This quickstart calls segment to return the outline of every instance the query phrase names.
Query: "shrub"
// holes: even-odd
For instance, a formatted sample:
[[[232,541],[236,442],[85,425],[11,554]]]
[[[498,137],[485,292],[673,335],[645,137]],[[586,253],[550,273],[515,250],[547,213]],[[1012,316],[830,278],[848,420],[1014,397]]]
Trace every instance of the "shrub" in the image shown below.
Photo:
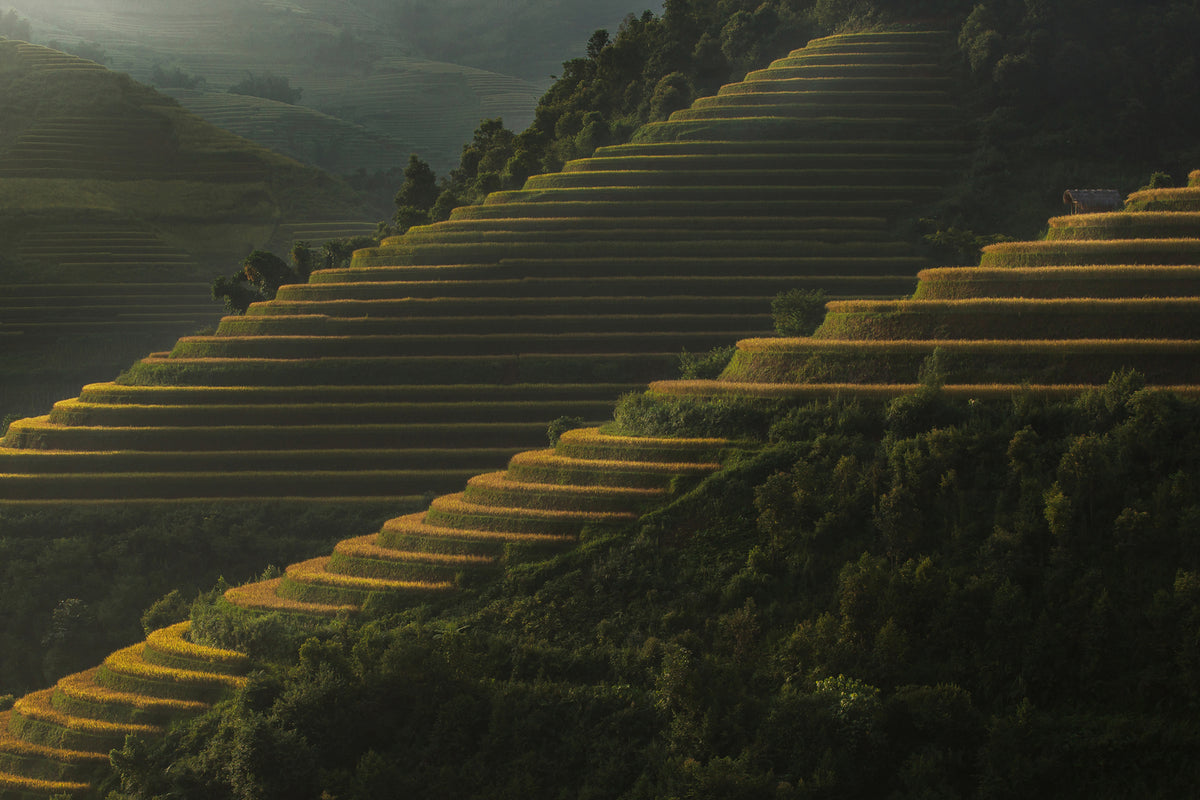
[[[821,323],[825,314],[825,307],[828,297],[823,289],[793,289],[779,294],[772,300],[771,306],[775,332],[782,336],[810,336]]]
[[[679,356],[680,377],[685,380],[716,379],[728,364],[736,351],[736,345],[714,347],[706,353],[700,354],[694,354],[684,349]]]
[[[547,431],[548,440],[551,447],[557,446],[559,440],[562,434],[568,430],[583,427],[585,422],[581,417],[575,416],[560,416],[552,421],[548,426]]]
[[[285,76],[277,76],[268,71],[261,74],[247,73],[245,78],[229,88],[228,93],[254,96],[278,101],[290,104],[296,104],[302,96],[302,89],[290,85],[289,79]]]
[[[172,590],[154,603],[144,612],[141,618],[142,628],[146,634],[175,623],[181,622],[189,618],[190,604],[178,590]]]

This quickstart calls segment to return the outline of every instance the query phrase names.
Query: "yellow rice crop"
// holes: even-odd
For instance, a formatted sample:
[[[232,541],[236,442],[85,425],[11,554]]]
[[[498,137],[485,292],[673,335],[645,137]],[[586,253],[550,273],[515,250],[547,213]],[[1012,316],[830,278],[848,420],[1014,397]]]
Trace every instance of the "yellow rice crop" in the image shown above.
[[[914,392],[921,388],[922,384],[853,384],[849,383],[789,384],[752,383],[710,380],[691,381],[661,381],[650,384],[652,391],[676,395],[747,394],[757,396],[780,398],[826,398],[843,393],[887,399]],[[939,390],[946,395],[971,397],[1028,394],[1043,396],[1070,396],[1104,387],[1102,385],[1086,384],[945,384]],[[1200,393],[1200,386],[1186,386],[1168,387],[1152,387],[1160,391],[1176,391],[1187,394]]]
[[[344,575],[326,571],[326,566],[329,560],[328,556],[316,558],[290,565],[286,571],[287,577],[302,583],[369,591],[390,592],[412,590],[440,591],[455,588],[452,582],[412,581],[405,581]]]
[[[165,628],[156,630],[147,635],[147,643],[156,651],[192,660],[207,661],[224,665],[231,668],[248,666],[249,661],[248,656],[239,652],[200,645],[183,638],[190,630],[190,621],[185,621]]]
[[[0,788],[21,791],[44,793],[48,795],[61,794],[75,794],[83,792],[91,788],[90,784],[73,782],[55,781],[27,778],[21,776],[0,772]]]
[[[665,495],[665,490],[650,488],[632,488],[617,486],[602,486],[516,482],[508,479],[506,472],[492,472],[474,476],[468,480],[468,486],[490,489],[527,492],[531,494],[584,495],[607,495],[612,496],[627,495],[633,498],[653,498]]]
[[[1144,222],[1148,224],[1180,222],[1200,222],[1200,212],[1184,211],[1141,211],[1139,212],[1111,212],[1080,214],[1051,217],[1048,221],[1049,227],[1083,227],[1096,225],[1107,226],[1115,222],[1121,224],[1131,223],[1138,224]]]
[[[281,612],[330,617],[335,617],[343,613],[351,613],[359,611],[359,606],[348,604],[330,604],[303,602],[281,597],[275,593],[282,579],[276,578],[270,580],[251,583],[229,589],[223,596],[227,601],[242,608],[267,612],[277,611]]]
[[[511,465],[540,465],[551,467],[622,471],[635,471],[640,473],[677,474],[714,471],[720,468],[719,463],[689,462],[659,462],[576,458],[557,454],[555,450],[540,450],[519,453],[510,460]],[[668,383],[663,380],[658,383]]]
[[[1175,237],[1171,238],[1137,238],[1114,240],[1066,240],[1006,242],[984,246],[982,253],[997,253],[1001,252],[1018,253],[1065,250],[1091,251],[1100,250],[1109,251],[1120,250],[1124,251],[1151,248],[1157,250],[1173,250],[1183,247],[1194,247],[1200,244],[1200,239],[1192,237]]]
[[[0,750],[19,756],[47,759],[63,763],[74,764],[90,762],[108,762],[108,754],[59,748],[28,742],[11,734],[9,727],[11,711],[0,714]]]
[[[1055,265],[1057,266],[1000,268],[994,267],[940,267],[921,270],[917,276],[919,280],[936,279],[958,279],[997,278],[1008,280],[1018,276],[1024,279],[1045,279],[1050,280],[1086,277],[1092,275],[1103,278],[1160,276],[1175,277],[1200,272],[1200,265],[1093,265],[1071,266]]]
[[[120,691],[97,685],[93,679],[97,669],[93,669],[67,676],[57,681],[56,688],[66,695],[101,704],[118,704],[141,709],[156,709],[182,713],[194,713],[203,711],[208,705],[201,702],[170,698],[155,697]]]
[[[118,673],[163,682],[204,686],[221,684],[232,687],[239,687],[245,684],[246,678],[219,673],[195,671],[155,665],[145,661],[142,657],[143,644],[137,644],[111,653],[103,662],[105,666]]]
[[[1194,306],[1200,306],[1200,297],[1091,298],[1087,297],[1068,297],[1064,298],[980,298],[920,300],[853,300],[831,301],[826,304],[827,311],[833,313],[914,312],[932,311],[958,313],[972,313],[984,311],[1040,312],[1094,310],[1098,312],[1116,311],[1133,307],[1145,310],[1161,310],[1168,313]]]
[[[617,435],[601,433],[599,428],[580,428],[570,430],[563,433],[560,440],[564,439],[572,443],[577,443],[645,445],[659,445],[671,447],[681,447],[689,445],[704,446],[723,446],[729,444],[729,440],[717,438],[680,438],[644,437]]]
[[[1165,350],[1186,353],[1200,350],[1200,340],[1158,339],[989,340],[815,340],[805,337],[799,338],[757,338],[738,341],[738,351],[749,353],[800,353],[813,350],[852,349],[862,350],[924,352],[937,347],[962,350],[985,351],[1006,347],[1022,349],[1064,350],[1080,352],[1112,351],[1125,352],[1142,352],[1150,350]]]
[[[346,556],[392,561],[417,561],[451,565],[493,564],[497,560],[493,557],[480,555],[435,553],[400,550],[382,547],[374,543],[378,534],[369,534],[365,536],[343,540],[336,545],[335,551]]]
[[[16,701],[13,707],[14,712],[29,719],[41,721],[73,731],[87,734],[108,735],[127,733],[154,735],[164,731],[160,726],[132,723],[117,723],[66,714],[53,707],[51,701],[54,689],[46,689],[24,696]]]
[[[607,512],[514,508],[486,506],[462,501],[460,494],[440,496],[434,500],[432,505],[441,511],[478,516],[511,516],[531,518],[565,520],[577,520],[581,522],[631,520],[636,518],[636,514],[629,512]]]
[[[464,538],[522,543],[534,543],[547,542],[570,543],[575,541],[575,537],[569,535],[508,532],[470,529],[451,528],[429,525],[423,521],[425,516],[422,512],[391,519],[384,523],[383,529],[390,532],[428,537],[446,537],[460,539]]]

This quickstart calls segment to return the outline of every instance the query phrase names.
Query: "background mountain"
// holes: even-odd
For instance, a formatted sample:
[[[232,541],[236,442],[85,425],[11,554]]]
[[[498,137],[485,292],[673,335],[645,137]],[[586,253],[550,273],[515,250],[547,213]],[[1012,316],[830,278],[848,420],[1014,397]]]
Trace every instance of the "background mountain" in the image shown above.
[[[396,790],[488,797],[844,797],[1177,796],[1194,787],[1198,608],[1196,413],[1194,402],[1139,391],[1134,375],[1065,403],[1027,395],[992,403],[939,397],[934,369],[927,390],[894,402],[817,402],[747,421],[737,404],[626,404],[619,417],[629,433],[653,433],[661,423],[693,436],[715,417],[727,433],[761,436],[769,446],[729,467],[666,511],[615,534],[588,530],[574,553],[514,568],[475,594],[403,609],[376,607],[367,622],[291,628],[282,618],[230,617],[214,591],[193,612],[211,639],[253,649],[265,671],[237,700],[148,748],[133,741],[116,759],[125,796],[294,797],[306,792],[365,798]],[[641,18],[564,70],[523,142],[536,169],[622,133],[644,115],[660,113],[693,91],[833,28],[917,19],[953,30],[976,145],[932,225],[948,261],[975,263],[979,232],[1034,236],[1073,185],[1130,190],[1145,182],[1176,183],[1195,162],[1197,8],[1182,2],[822,2],[713,3],[671,2],[662,18]],[[173,577],[182,587],[321,551],[324,541],[366,531],[365,512],[292,525],[295,507],[142,510],[63,509],[41,518],[5,510],[5,652],[22,654],[13,674],[23,687],[92,663],[113,644],[100,634],[128,622]],[[155,606],[151,621],[188,613],[177,600]]]
[[[456,165],[460,148],[482,118],[503,117],[517,131],[531,122],[534,105],[564,60],[581,52],[588,35],[598,27],[614,28],[629,11],[621,0],[583,4],[546,0],[499,4],[480,2],[434,2],[220,0],[201,4],[170,0],[149,4],[127,0],[58,0],[47,2],[10,3],[32,26],[34,41],[58,45],[164,89],[204,117],[294,157],[341,174],[387,170],[401,165],[413,151],[440,170]],[[251,102],[227,91],[251,78],[285,78],[292,92],[266,92],[266,98],[298,109]]]

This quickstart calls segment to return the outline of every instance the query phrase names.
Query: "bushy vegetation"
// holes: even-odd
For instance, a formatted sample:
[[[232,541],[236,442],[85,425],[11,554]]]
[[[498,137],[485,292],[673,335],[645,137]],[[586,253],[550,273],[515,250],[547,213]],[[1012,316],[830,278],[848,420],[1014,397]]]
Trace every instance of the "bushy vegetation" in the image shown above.
[[[290,81],[286,76],[275,75],[268,71],[264,73],[254,73],[248,72],[244,78],[227,89],[229,93],[255,96],[290,104],[294,104],[299,101],[303,93],[301,88],[291,86]]]
[[[1191,534],[1200,518],[1200,406],[1165,394],[1140,392],[1137,376],[1121,375],[1106,388],[1065,403],[1016,394],[1011,400],[957,401],[928,388],[887,402],[826,402],[776,407],[767,427],[742,430],[764,443],[662,511],[619,533],[596,532],[574,551],[515,570],[480,592],[367,622],[325,624],[291,657],[273,659],[232,704],[152,746],[133,740],[114,758],[126,798],[174,793],[181,797],[371,797],[382,791],[450,796],[595,797],[1166,796],[1190,791],[1195,775],[1194,687],[1199,667],[1191,642],[1200,605],[1200,553]],[[250,643],[247,618],[231,617],[221,636]],[[294,642],[311,635],[275,617],[269,625]]]
[[[115,648],[140,639],[144,633],[138,619],[145,609],[158,608],[151,620],[175,622],[168,602],[165,607],[155,602],[175,590],[189,600],[221,576],[237,582],[258,574],[266,564],[284,564],[327,551],[332,542],[358,530],[366,534],[395,512],[394,506],[301,506],[256,502],[216,504],[154,505],[121,504],[63,505],[58,508],[24,509],[12,506],[0,508],[0,582],[4,612],[0,617],[0,689],[18,695],[49,684],[66,673],[93,667]]]
[[[379,240],[372,237],[353,237],[326,241],[317,249],[307,242],[298,242],[292,247],[291,265],[267,250],[254,250],[242,261],[241,270],[228,277],[220,276],[212,282],[212,295],[214,299],[223,300],[229,313],[245,314],[251,303],[274,299],[279,289],[286,284],[305,283],[314,271],[322,269],[338,269],[348,267],[355,250],[379,245]]]

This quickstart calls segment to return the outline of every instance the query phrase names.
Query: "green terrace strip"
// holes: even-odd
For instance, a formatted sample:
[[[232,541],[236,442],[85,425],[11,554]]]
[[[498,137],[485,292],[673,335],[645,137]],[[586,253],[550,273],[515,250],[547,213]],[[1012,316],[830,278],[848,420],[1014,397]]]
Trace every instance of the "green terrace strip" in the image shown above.
[[[973,298],[1065,298],[1078,296],[1082,293],[1091,298],[1118,298],[1192,296],[1200,296],[1200,265],[1163,266],[1100,265],[1090,266],[982,268],[976,267],[926,269],[917,274],[919,282],[913,298],[919,300],[953,300]]]
[[[56,403],[48,418],[52,424],[85,426],[123,426],[139,421],[149,425],[187,427],[213,425],[232,414],[245,425],[295,426],[344,423],[348,418],[362,424],[385,424],[399,419],[411,424],[437,421],[450,416],[464,421],[543,422],[558,405],[539,401],[494,402],[486,404],[477,402],[343,403],[280,404],[152,405],[90,403],[75,399]],[[571,408],[594,419],[611,411],[611,401],[578,401]]]
[[[54,689],[47,689],[19,698],[13,708],[12,729],[15,734],[40,744],[71,750],[103,751],[122,746],[127,735],[155,736],[165,732],[160,726],[135,723],[109,722],[104,720],[73,716],[55,708],[51,701]]]
[[[1151,189],[1135,192],[1127,197],[1125,209],[1132,212],[1200,212],[1200,185],[1190,180],[1188,188],[1167,188]]]
[[[454,583],[443,581],[413,581],[363,577],[329,572],[325,569],[330,557],[321,557],[289,566],[277,590],[278,594],[285,599],[323,604],[349,602],[361,605],[372,593],[405,594],[419,595],[450,590]]]
[[[374,303],[413,304],[419,314],[421,303],[432,307],[426,314],[435,315],[440,304],[455,310],[461,302],[497,303],[510,300],[534,307],[557,301],[593,303],[602,310],[606,303],[629,298],[631,303],[641,299],[653,308],[665,298],[702,305],[726,299],[730,304],[758,303],[750,311],[763,307],[764,299],[802,283],[817,283],[833,294],[908,294],[917,281],[913,275],[839,275],[821,271],[810,275],[745,275],[693,276],[689,275],[592,277],[549,277],[460,282],[389,281],[376,283],[358,281],[341,283],[317,282],[306,284],[303,292],[289,290],[285,285],[271,305],[282,313],[306,308],[310,304],[342,303],[360,304],[367,315]],[[269,315],[269,311],[254,303],[248,311],[248,316]],[[323,311],[323,305],[316,305],[314,310]],[[332,307],[330,315],[337,315],[337,309]]]
[[[885,401],[912,394],[926,386],[918,383],[893,384],[877,383],[870,384],[852,383],[827,384],[823,383],[753,383],[728,380],[673,380],[650,383],[649,394],[669,397],[756,398],[764,399],[813,400],[847,397]],[[999,398],[1023,395],[1048,398],[1068,398],[1102,388],[1104,384],[1063,384],[995,383],[991,384],[946,384],[938,386],[938,391],[952,397],[971,398]],[[1151,391],[1167,392],[1192,397],[1200,396],[1200,385],[1152,386]]]
[[[288,315],[227,318],[218,329],[217,336],[257,336],[324,335],[328,336],[426,334],[516,334],[557,332],[624,333],[657,331],[714,330],[745,331],[748,327],[746,317],[761,308],[747,309],[738,313],[722,313],[718,307],[713,314],[681,313],[667,301],[643,302],[661,309],[662,314],[603,314],[600,309],[587,309],[588,301],[580,299],[578,303],[585,315],[566,313],[574,303],[567,301],[552,314],[535,315],[503,314],[505,304],[497,303],[489,315],[460,316],[444,314],[421,317],[389,316],[339,317],[320,315]],[[456,311],[450,303],[442,303],[442,307],[446,312]],[[768,315],[759,314],[766,322]],[[619,306],[615,298],[611,305]]]
[[[539,401],[548,391],[582,400],[605,399],[621,392],[636,388],[638,384],[524,384],[520,385],[466,384],[401,386],[385,385],[267,386],[179,386],[133,385],[106,382],[86,385],[78,398],[83,402],[146,405],[169,405],[186,404],[244,406],[263,404],[358,403],[428,403],[451,402],[465,398],[511,402]]]
[[[350,603],[324,603],[303,602],[282,597],[277,593],[283,578],[276,578],[265,581],[254,582],[227,590],[223,598],[228,604],[250,612],[284,613],[311,616],[336,617],[358,612],[358,605]]]
[[[980,267],[1018,267],[1065,266],[1074,264],[1151,265],[1200,264],[1200,238],[1156,239],[1151,238],[1093,241],[1058,240],[1054,241],[1002,243],[984,247]]]
[[[1038,299],[986,298],[960,300],[836,301],[828,303],[826,320],[812,335],[814,339],[969,339],[1132,338],[1169,339],[1188,338],[1200,330],[1200,298],[1107,299],[1085,298]]]
[[[1200,340],[1095,339],[1027,340],[902,340],[882,341],[860,340],[761,339],[742,342],[722,377],[735,381],[793,383],[916,383],[925,362],[937,351],[942,376],[947,383],[1016,383],[1027,380],[1033,383],[1102,384],[1114,372],[1129,368],[1138,369],[1151,384],[1192,384],[1200,381]]]
[[[129,735],[152,738],[161,735],[171,721],[203,712],[220,694],[245,684],[245,679],[230,673],[245,671],[249,664],[242,654],[195,644],[187,638],[191,624],[186,622],[150,633],[148,644],[130,647],[109,656],[101,667],[63,677],[54,687],[18,698],[12,710],[0,716],[0,789],[33,791],[35,796],[48,796],[52,793],[80,794],[107,773],[109,750],[122,746]],[[168,661],[186,662],[192,669],[144,660],[148,652]]]
[[[282,577],[230,589],[224,601],[249,613],[276,611],[330,617],[356,611],[373,596],[385,595],[418,600],[493,577],[497,569],[522,558],[541,557],[574,543],[583,525],[628,523],[638,512],[663,501],[676,489],[673,478],[697,478],[720,468],[717,462],[654,461],[653,452],[672,454],[724,451],[725,440],[646,440],[638,459],[601,457],[584,460],[551,450],[515,456],[508,472],[480,474],[468,480],[465,492],[436,498],[424,514],[411,514],[389,520],[377,534],[346,539],[336,545],[332,554],[289,566]],[[565,450],[564,439],[606,445],[618,456],[641,439],[605,435],[594,429],[580,429],[560,436],[558,448]]]
[[[881,185],[910,187],[941,183],[942,171],[910,169],[788,169],[780,165],[773,169],[765,162],[758,170],[727,168],[707,170],[699,169],[609,169],[584,171],[581,164],[569,171],[532,177],[525,183],[525,190],[573,188],[675,186],[682,187],[739,186],[748,184],[755,187],[781,186],[798,187],[859,186],[873,189]]]
[[[163,725],[173,717],[203,711],[207,706],[202,702],[167,698],[161,698],[114,690],[99,686],[95,682],[96,669],[61,678],[55,686],[51,701],[56,709],[73,716],[100,718],[110,722]]]
[[[1048,240],[1099,240],[1103,239],[1194,238],[1200,237],[1200,212],[1163,212],[1081,214],[1049,219]]]
[[[513,454],[545,443],[545,423],[558,417],[606,420],[619,394],[675,372],[681,349],[693,354],[772,331],[771,298],[794,288],[820,289],[833,298],[898,298],[910,293],[927,261],[907,235],[916,204],[935,197],[960,169],[966,141],[956,110],[956,86],[943,66],[951,37],[904,32],[893,35],[833,37],[801,49],[665,122],[648,125],[628,144],[601,147],[554,175],[532,176],[521,189],[492,193],[478,206],[455,209],[448,221],[421,226],[356,253],[349,268],[316,271],[307,283],[281,287],[274,300],[253,304],[245,316],[224,318],[213,334],[184,336],[166,353],[162,344],[104,389],[87,387],[77,400],[58,402],[49,414],[13,422],[0,448],[0,503],[199,497],[394,498],[451,490],[473,475],[495,471]],[[634,493],[687,482],[656,467],[624,466],[614,474],[577,462],[600,457],[581,451],[519,463],[504,481],[474,480],[460,499],[435,502],[428,523],[478,531],[577,533],[579,524],[627,520],[569,508],[570,489],[529,488],[583,482]],[[116,235],[106,240],[99,225],[77,240],[81,260],[142,260],[154,238],[108,220]],[[276,239],[294,241],[365,229],[352,213],[332,208],[317,215],[271,217]],[[82,113],[27,132],[29,147],[90,145],[78,137]],[[157,114],[112,121],[95,140],[115,142],[132,130],[179,120]],[[716,456],[665,447],[663,464],[711,464]],[[27,242],[31,257],[68,244],[45,237]],[[627,446],[645,454],[654,449],[644,442]],[[114,150],[114,165],[135,154]],[[87,246],[111,256],[85,257]],[[261,589],[240,591],[261,601]]]

